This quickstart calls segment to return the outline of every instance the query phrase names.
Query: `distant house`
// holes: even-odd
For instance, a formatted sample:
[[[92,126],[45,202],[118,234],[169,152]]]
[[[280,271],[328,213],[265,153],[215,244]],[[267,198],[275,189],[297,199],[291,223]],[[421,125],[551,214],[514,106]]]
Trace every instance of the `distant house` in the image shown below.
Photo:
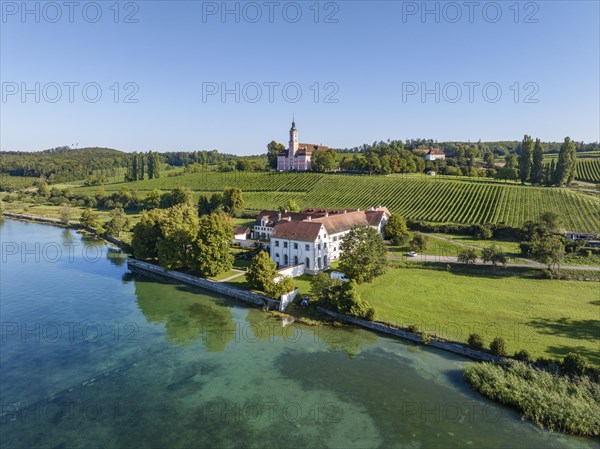
[[[281,152],[277,158],[277,169],[280,171],[304,171],[311,170],[312,166],[311,162],[312,156],[316,151],[325,151],[330,149],[326,146],[314,144],[299,143],[299,134],[294,121],[293,120],[290,132],[289,131],[290,137],[288,149]]]
[[[600,242],[598,234],[592,233],[578,232],[566,231],[565,236],[566,240],[579,241],[584,241],[585,247],[590,248],[600,248]]]
[[[432,170],[428,170],[426,174],[430,176],[435,176],[436,174],[436,172]]]
[[[425,160],[431,161],[440,160],[444,160],[446,157],[444,151],[439,148],[434,148],[425,151]]]
[[[383,235],[383,228],[390,215],[389,210],[383,206],[366,210],[340,210],[306,209],[298,213],[284,213],[269,211],[261,212],[254,227],[253,234],[255,238],[270,239],[270,250],[271,260],[276,263],[279,268],[303,264],[304,273],[315,274],[330,267],[332,261],[338,260],[341,253],[340,244],[344,236],[353,228],[357,226],[371,226]]]
[[[248,227],[242,226],[236,226],[234,230],[234,239],[237,240],[247,240],[250,235],[251,231]]]

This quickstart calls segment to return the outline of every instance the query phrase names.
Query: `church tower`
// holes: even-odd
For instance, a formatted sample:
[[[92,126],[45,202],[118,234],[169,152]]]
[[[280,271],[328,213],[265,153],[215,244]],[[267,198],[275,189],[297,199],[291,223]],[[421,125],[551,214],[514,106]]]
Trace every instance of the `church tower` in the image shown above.
[[[295,156],[298,150],[299,143],[298,138],[298,131],[296,128],[295,124],[295,120],[293,119],[292,125],[290,131],[289,149],[289,153],[288,157],[292,157]]]

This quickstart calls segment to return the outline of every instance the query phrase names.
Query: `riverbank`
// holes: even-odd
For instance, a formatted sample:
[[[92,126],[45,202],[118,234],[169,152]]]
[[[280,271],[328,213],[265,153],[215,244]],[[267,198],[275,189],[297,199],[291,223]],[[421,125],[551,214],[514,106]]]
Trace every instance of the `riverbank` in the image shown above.
[[[1,216],[13,219],[23,221],[33,222],[77,230],[83,230],[101,239],[118,247],[123,251],[127,253],[129,252],[129,245],[121,240],[114,237],[103,234],[99,234],[95,228],[87,227],[77,223],[70,222],[67,224],[60,220],[52,218],[28,214],[7,212],[3,212]]]

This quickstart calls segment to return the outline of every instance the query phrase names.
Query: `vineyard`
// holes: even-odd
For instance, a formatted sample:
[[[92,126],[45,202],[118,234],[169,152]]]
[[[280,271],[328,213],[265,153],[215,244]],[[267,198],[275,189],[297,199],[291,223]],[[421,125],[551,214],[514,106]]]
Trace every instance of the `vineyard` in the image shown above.
[[[600,158],[594,158],[592,159],[578,159],[577,163],[576,174],[576,179],[582,181],[596,183],[600,183]]]
[[[294,198],[301,207],[352,208],[366,208],[376,205],[385,205],[393,212],[399,212],[408,219],[435,222],[474,223],[495,223],[518,227],[528,220],[536,220],[542,212],[549,210],[560,211],[564,218],[565,224],[568,229],[600,232],[600,199],[596,196],[559,188],[522,187],[515,184],[505,184],[488,180],[471,180],[413,175],[371,176],[345,175],[327,175],[312,173],[226,173],[209,172],[181,176],[114,184],[103,186],[107,190],[117,190],[125,185],[132,190],[147,191],[154,188],[168,190],[178,186],[186,186],[193,190],[196,198],[201,194],[207,195],[228,187],[240,187],[244,192],[246,207],[255,210],[275,208]],[[82,188],[92,194],[96,188]]]

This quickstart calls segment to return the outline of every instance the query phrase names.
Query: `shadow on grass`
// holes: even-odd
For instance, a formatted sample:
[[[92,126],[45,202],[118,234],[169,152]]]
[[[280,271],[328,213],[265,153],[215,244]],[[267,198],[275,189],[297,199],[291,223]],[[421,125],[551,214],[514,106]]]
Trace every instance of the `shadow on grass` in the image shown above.
[[[555,357],[561,359],[570,353],[576,353],[587,359],[588,363],[595,365],[596,367],[600,367],[600,349],[596,351],[592,349],[586,347],[580,346],[566,346],[562,345],[560,346],[548,346],[547,352],[551,353]]]
[[[600,347],[600,320],[591,319],[583,320],[573,320],[569,318],[564,317],[557,319],[538,318],[528,322],[527,324],[532,327],[537,329],[539,333],[550,335],[555,335],[565,337],[572,339],[585,340],[597,340]]]
[[[543,270],[523,267],[496,267],[485,265],[470,265],[445,262],[417,262],[387,261],[392,262],[391,266],[395,268],[416,269],[428,269],[440,271],[445,271],[452,274],[459,275],[482,278],[488,278],[493,279],[515,277],[533,279],[545,279]]]

